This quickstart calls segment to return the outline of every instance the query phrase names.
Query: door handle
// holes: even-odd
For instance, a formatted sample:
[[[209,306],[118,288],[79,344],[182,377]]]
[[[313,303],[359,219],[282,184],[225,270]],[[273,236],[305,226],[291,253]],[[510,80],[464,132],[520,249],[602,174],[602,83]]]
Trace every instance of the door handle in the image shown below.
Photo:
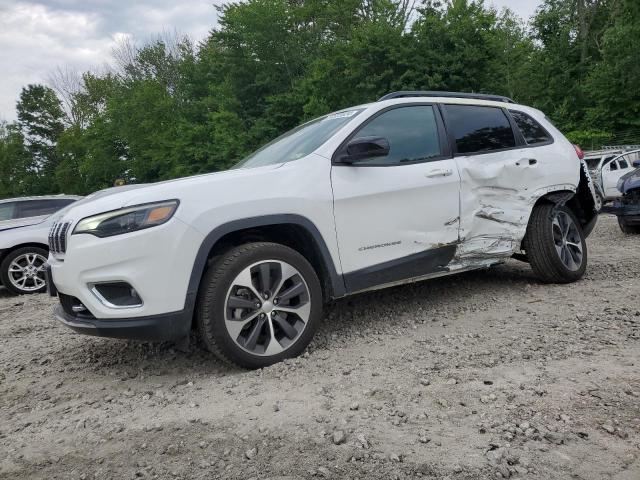
[[[537,164],[537,159],[533,158],[523,158],[516,162],[516,166],[520,166],[523,162],[525,162],[532,166]]]
[[[428,178],[445,177],[449,176],[453,174],[453,170],[451,169],[437,169],[435,170],[429,171],[425,176]]]

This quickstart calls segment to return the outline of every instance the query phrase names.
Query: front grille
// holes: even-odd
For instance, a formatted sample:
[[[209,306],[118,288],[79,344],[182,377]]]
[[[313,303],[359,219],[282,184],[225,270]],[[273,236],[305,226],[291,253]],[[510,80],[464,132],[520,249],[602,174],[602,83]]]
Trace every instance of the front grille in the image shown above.
[[[54,223],[49,232],[48,240],[50,252],[55,253],[65,253],[67,248],[67,236],[71,223],[72,222],[63,222],[59,221]]]

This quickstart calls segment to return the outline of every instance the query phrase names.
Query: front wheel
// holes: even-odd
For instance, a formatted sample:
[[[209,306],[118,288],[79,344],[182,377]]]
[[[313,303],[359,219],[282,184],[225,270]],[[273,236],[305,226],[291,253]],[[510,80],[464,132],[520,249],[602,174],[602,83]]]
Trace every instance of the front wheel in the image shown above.
[[[24,294],[40,293],[46,290],[44,267],[49,253],[45,250],[38,247],[23,247],[9,253],[5,258],[0,265],[0,276],[2,283],[8,290],[17,295]]]
[[[533,208],[525,239],[525,248],[529,261],[534,272],[542,281],[550,283],[567,283],[579,280],[585,272],[587,263],[587,249],[586,240],[580,224],[571,210],[565,206],[550,204],[541,204]]]
[[[320,283],[314,269],[304,257],[291,248],[276,243],[250,243],[235,248],[225,254],[210,266],[203,279],[197,305],[196,319],[199,335],[206,348],[223,360],[234,363],[246,368],[261,368],[302,353],[311,340],[321,318],[323,301]]]

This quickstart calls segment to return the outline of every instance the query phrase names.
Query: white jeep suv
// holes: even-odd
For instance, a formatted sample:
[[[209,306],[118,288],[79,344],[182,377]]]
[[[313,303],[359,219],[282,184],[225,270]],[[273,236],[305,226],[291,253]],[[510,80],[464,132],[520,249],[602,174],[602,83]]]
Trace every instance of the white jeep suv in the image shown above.
[[[192,177],[99,195],[69,208],[51,229],[49,261],[53,292],[61,301],[54,314],[62,323],[84,334],[124,338],[182,340],[195,328],[205,346],[221,358],[249,368],[262,367],[303,352],[321,321],[323,302],[358,292],[492,266],[514,256],[530,263],[535,274],[546,282],[572,282],[582,277],[587,263],[586,238],[597,220],[593,189],[586,167],[569,141],[538,111],[498,96],[441,92],[395,92],[374,103],[341,110],[301,125],[253,153],[229,171]]]

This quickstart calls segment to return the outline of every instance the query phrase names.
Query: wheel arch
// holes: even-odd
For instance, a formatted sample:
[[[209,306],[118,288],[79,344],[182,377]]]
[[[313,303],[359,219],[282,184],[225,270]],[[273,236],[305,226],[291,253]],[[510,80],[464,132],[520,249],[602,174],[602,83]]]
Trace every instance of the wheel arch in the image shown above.
[[[26,242],[24,243],[20,243],[4,249],[0,249],[0,264],[13,252],[22,248],[30,247],[34,247],[41,248],[48,252],[48,245],[37,242]],[[0,275],[0,287],[3,283],[1,276]]]
[[[541,203],[551,203],[559,205],[566,205],[574,214],[580,223],[586,238],[590,235],[597,221],[598,215],[594,196],[595,192],[591,179],[583,163],[583,168],[580,169],[580,181],[575,192],[570,190],[561,190],[549,192],[539,198],[535,203],[534,207]]]
[[[345,292],[345,286],[341,275],[337,273],[336,267],[328,248],[318,228],[307,218],[299,215],[291,214],[280,214],[240,219],[218,226],[206,236],[198,250],[190,277],[185,304],[185,308],[193,312],[196,299],[205,270],[212,260],[234,246],[253,241],[271,241],[289,246],[303,255],[312,265],[316,271],[320,280],[325,298],[333,298],[342,296]]]
[[[42,243],[36,242],[28,242],[24,243],[20,243],[4,249],[0,249],[0,263],[5,259],[7,255],[16,250],[27,247],[34,247],[41,248],[44,250],[49,251],[48,245]]]

